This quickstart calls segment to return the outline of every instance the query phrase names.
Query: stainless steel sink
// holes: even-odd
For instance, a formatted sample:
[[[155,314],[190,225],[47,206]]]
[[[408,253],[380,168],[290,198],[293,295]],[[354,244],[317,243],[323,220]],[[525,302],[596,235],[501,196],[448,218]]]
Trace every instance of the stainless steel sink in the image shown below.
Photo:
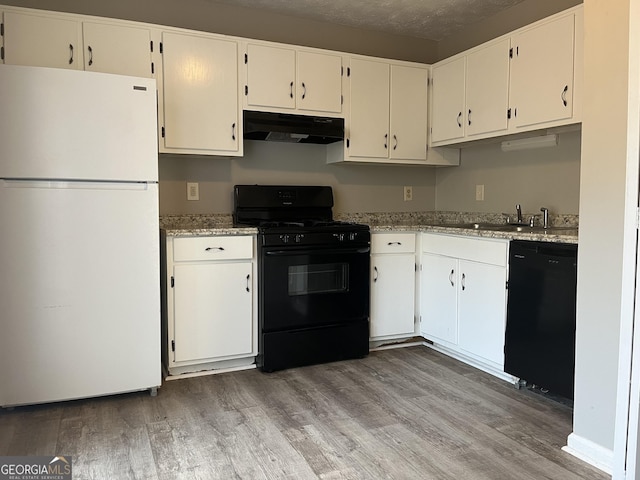
[[[442,227],[479,230],[501,231],[506,232],[531,233],[551,233],[569,230],[576,230],[578,227],[558,226],[552,226],[545,228],[541,226],[536,226],[532,227],[526,224],[500,224],[484,222],[475,222],[471,223],[459,223],[443,224],[437,225]]]
[[[539,226],[520,225],[510,224],[504,224],[502,225],[496,225],[492,227],[488,227],[487,230],[498,231],[512,232],[535,233],[551,233],[564,231],[571,230],[577,230],[577,227],[557,226],[551,226],[547,227]]]
[[[436,226],[450,228],[473,229],[477,230],[484,229],[491,229],[495,228],[499,226],[504,226],[504,224],[500,225],[492,223],[476,222],[471,223],[460,223],[440,224]]]

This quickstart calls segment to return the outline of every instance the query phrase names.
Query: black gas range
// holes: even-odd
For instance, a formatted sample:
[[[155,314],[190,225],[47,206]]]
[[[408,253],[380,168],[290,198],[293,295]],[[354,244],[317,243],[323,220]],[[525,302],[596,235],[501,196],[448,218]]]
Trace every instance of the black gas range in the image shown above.
[[[258,285],[259,353],[256,364],[264,371],[269,371],[331,361],[362,357],[368,354],[369,321],[370,233],[367,225],[333,220],[333,192],[329,186],[236,185],[234,189],[234,225],[258,226]]]

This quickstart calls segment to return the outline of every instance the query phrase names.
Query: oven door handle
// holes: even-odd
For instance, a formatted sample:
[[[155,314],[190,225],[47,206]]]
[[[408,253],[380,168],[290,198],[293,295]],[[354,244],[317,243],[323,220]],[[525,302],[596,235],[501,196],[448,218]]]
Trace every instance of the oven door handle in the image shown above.
[[[301,249],[294,248],[279,250],[272,250],[263,252],[268,256],[284,256],[317,254],[321,253],[322,254],[365,254],[370,253],[370,247],[357,248],[359,249],[345,248],[341,249],[325,248],[315,248],[311,249],[307,248]]]

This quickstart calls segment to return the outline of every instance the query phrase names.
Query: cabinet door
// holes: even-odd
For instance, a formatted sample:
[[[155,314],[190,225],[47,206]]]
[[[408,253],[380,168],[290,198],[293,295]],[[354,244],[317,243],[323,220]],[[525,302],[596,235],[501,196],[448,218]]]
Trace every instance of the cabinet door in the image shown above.
[[[75,69],[83,70],[83,60],[81,46],[81,27],[80,22],[60,18],[10,12],[5,12],[4,17],[4,48],[6,64],[35,66]]]
[[[245,354],[250,354],[252,350],[252,292],[250,291],[252,267],[251,261],[236,263],[216,263],[176,265],[174,269],[174,318],[175,362],[191,361]]]
[[[396,335],[412,335],[414,331],[415,271],[415,256],[411,254],[395,255],[373,255],[371,263],[371,284],[370,337],[378,337]]]
[[[388,158],[389,132],[389,102],[390,80],[390,64],[380,62],[356,59],[351,59],[350,72],[350,95],[351,99],[348,137],[349,145],[349,155],[359,157]]]
[[[248,44],[247,49],[248,58],[247,63],[247,102],[248,106],[267,107],[275,107],[291,109],[295,108],[296,87],[295,82],[295,61],[296,53],[294,49]]]
[[[297,106],[299,110],[309,110],[340,113],[342,109],[342,60],[340,56],[307,52],[298,52],[297,59]]]
[[[85,22],[83,26],[84,50],[84,70],[142,77],[152,77],[151,64],[150,31],[140,28]]]
[[[462,138],[465,132],[464,128],[465,88],[465,58],[461,57],[452,61],[437,65],[433,67],[432,106],[432,142],[440,142]]]
[[[467,56],[465,89],[466,95],[466,137],[490,133],[496,134],[507,130],[508,126],[507,112],[508,108],[509,86],[509,56],[510,40],[506,39],[473,52]]]
[[[389,158],[396,159],[426,160],[427,148],[427,120],[428,116],[427,93],[427,70],[422,68],[391,65],[390,119],[390,141]]]
[[[513,123],[515,128],[519,128],[571,118],[573,103],[574,43],[574,16],[572,15],[549,22],[515,35],[512,40],[513,56],[511,63],[511,83],[510,104],[513,114]]]
[[[457,327],[457,313],[458,263],[456,259],[444,256],[429,254],[423,254],[422,261],[420,302],[421,333],[424,337],[456,344],[458,336]]]
[[[458,327],[458,345],[463,349],[479,357],[500,365],[504,364],[504,345],[506,318],[506,268],[498,266],[460,260],[460,279],[458,309],[459,320]]]
[[[238,152],[239,139],[238,124],[238,108],[237,43],[203,37],[169,33],[163,33],[163,78],[164,140],[161,151],[169,152],[173,149],[192,150],[197,152],[210,154]]]

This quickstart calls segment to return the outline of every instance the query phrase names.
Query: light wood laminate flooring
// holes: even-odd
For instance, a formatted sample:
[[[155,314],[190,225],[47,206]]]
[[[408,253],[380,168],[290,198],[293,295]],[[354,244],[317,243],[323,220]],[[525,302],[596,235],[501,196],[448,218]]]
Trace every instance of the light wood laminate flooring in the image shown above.
[[[512,385],[422,346],[373,352],[364,359],[299,368],[267,374],[251,370],[165,382],[155,398],[144,392],[0,411],[0,455],[73,455],[74,479],[316,479],[439,479],[472,480],[605,479],[610,477],[560,450],[572,428],[571,408],[527,391],[518,391]]]

